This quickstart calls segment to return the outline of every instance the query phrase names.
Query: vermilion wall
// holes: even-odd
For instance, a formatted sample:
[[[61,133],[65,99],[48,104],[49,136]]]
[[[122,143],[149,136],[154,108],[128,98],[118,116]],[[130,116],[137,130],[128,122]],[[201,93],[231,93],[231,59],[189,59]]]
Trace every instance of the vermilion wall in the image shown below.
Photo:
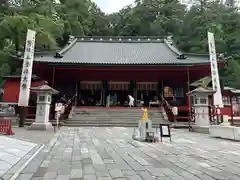
[[[3,101],[6,102],[12,102],[17,103],[18,101],[19,94],[20,88],[20,79],[7,79],[4,84],[3,86],[4,90]],[[34,87],[42,85],[45,82],[41,80],[36,80],[38,81],[32,81],[31,86],[32,87]]]

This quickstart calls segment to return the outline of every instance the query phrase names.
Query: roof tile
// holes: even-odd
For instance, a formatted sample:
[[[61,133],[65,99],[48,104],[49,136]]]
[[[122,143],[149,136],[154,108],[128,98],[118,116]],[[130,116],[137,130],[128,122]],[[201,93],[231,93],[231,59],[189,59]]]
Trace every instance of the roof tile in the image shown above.
[[[185,59],[176,59],[179,55],[170,48],[167,44],[162,41],[129,41],[128,39],[125,41],[92,41],[88,41],[82,39],[72,43],[70,48],[66,48],[67,50],[62,53],[60,58],[57,58],[50,55],[40,56],[35,56],[35,61],[42,62],[60,63],[77,64],[92,64],[115,65],[149,65],[172,64],[180,65],[209,63],[208,57],[198,56],[189,56]]]

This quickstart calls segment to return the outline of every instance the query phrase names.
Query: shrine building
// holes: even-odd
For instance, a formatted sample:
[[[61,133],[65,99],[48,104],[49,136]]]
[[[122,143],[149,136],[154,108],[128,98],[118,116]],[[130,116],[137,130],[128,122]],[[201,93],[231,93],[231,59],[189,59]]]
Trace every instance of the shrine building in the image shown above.
[[[130,93],[135,99],[136,106],[141,106],[144,97],[144,93],[148,93],[150,102],[158,102],[160,94],[171,103],[174,99],[174,103],[179,107],[186,108],[188,103],[186,93],[191,90],[190,84],[206,76],[211,75],[210,63],[208,54],[190,54],[180,52],[173,44],[171,38],[145,37],[82,37],[80,38],[71,38],[66,46],[58,52],[50,53],[35,53],[33,69],[33,74],[48,82],[48,84],[57,90],[63,95],[71,96],[77,93],[77,105],[86,106],[105,106],[107,95],[111,96],[112,106],[122,106],[127,105],[127,97]],[[223,66],[224,62],[219,59],[219,65]]]

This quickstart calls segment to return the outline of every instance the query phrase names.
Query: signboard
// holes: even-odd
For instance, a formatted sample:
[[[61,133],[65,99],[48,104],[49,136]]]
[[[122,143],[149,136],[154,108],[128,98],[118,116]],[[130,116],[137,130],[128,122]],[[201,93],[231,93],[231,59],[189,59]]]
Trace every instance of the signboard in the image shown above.
[[[19,97],[18,106],[28,106],[28,103],[30,94],[30,90],[32,73],[32,68],[34,56],[35,42],[35,40],[36,32],[28,29],[26,40],[25,50],[24,55],[23,65],[22,70],[20,88]]]
[[[211,68],[212,84],[213,90],[217,92],[215,92],[213,97],[214,99],[214,106],[221,107],[219,108],[223,107],[223,103],[221,90],[219,77],[218,68],[216,52],[215,43],[214,34],[210,32],[208,32],[208,38],[209,52],[209,56]]]
[[[170,143],[171,141],[171,135],[170,128],[169,124],[162,124],[158,125],[160,126],[160,133],[161,141],[162,143],[162,138],[165,137],[169,137],[170,139]]]

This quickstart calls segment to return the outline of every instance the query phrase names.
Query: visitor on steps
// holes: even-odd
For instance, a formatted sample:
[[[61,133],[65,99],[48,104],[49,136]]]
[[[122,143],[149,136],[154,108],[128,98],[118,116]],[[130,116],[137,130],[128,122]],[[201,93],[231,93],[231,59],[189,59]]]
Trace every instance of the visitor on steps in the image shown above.
[[[129,101],[129,107],[134,107],[134,98],[130,95],[128,95]]]
[[[111,97],[109,93],[106,99],[106,103],[107,101],[106,106],[106,107],[110,107],[110,105]]]

